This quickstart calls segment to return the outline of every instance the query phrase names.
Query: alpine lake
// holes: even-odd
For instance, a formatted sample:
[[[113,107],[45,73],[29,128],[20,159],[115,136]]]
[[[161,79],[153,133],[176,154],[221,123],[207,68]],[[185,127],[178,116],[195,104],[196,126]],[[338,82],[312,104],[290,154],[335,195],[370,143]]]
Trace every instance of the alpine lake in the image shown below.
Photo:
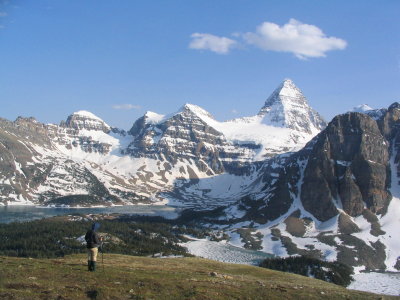
[[[13,205],[9,206],[0,206],[0,223],[23,222],[56,216],[79,214],[122,214],[135,215],[158,216],[170,219],[176,218],[178,215],[177,209],[169,206],[161,205],[135,205],[123,206],[101,207],[79,208],[57,207],[31,206],[21,205]]]

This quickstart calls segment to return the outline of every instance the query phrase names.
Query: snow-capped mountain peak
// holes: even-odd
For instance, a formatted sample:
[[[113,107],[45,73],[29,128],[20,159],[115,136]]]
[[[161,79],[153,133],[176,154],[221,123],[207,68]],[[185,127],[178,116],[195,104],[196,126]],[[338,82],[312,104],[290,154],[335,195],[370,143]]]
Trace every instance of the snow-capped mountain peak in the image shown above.
[[[207,111],[199,106],[193,104],[187,103],[185,105],[180,108],[176,114],[187,112],[191,113],[200,118],[204,120],[213,119],[214,121],[214,117]]]
[[[362,104],[352,108],[349,112],[356,112],[366,114],[373,118],[373,119],[377,120],[382,117],[384,113],[388,110],[384,109],[375,109],[366,104]]]
[[[151,111],[147,111],[144,116],[143,115],[146,124],[156,124],[161,122],[165,117],[165,115],[159,114]]]
[[[73,128],[81,130],[83,129],[87,130],[102,131],[106,133],[108,133],[111,129],[111,127],[100,118],[92,113],[84,110],[79,111],[75,112],[68,117],[64,125],[67,127]]]
[[[302,92],[301,91],[294,83],[291,79],[285,79],[278,88],[279,92],[279,95],[283,96],[294,97],[299,97],[303,96]]]
[[[82,110],[75,112],[71,115],[76,115],[84,117],[91,119],[103,121],[103,120],[94,114],[88,111]]]
[[[162,123],[178,115],[186,115],[195,116],[206,122],[212,120],[214,120],[214,117],[208,112],[199,106],[192,104],[187,103],[180,108],[180,109],[173,113],[165,115],[156,113],[155,112],[147,111],[143,117],[144,123],[145,124],[151,124],[153,125]]]
[[[370,105],[364,104],[360,104],[362,105],[359,105],[351,109],[350,111],[354,112],[358,112],[365,113],[365,112],[373,110],[374,109],[369,106]]]
[[[317,132],[324,128],[326,124],[322,117],[310,107],[305,97],[299,88],[289,79],[285,79],[278,87],[268,98],[258,114],[258,116],[263,118],[262,122],[267,125],[293,129],[300,132],[313,133]]]

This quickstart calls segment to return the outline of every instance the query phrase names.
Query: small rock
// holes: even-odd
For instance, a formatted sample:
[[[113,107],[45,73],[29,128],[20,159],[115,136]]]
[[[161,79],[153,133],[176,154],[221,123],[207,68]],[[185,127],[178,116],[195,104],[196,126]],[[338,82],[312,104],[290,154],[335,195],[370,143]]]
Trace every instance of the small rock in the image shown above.
[[[130,293],[134,293],[134,289],[130,289],[129,292]]]
[[[320,293],[323,295],[325,295],[325,292],[321,291]]]
[[[209,275],[213,277],[217,277],[218,275],[218,273],[214,272],[210,272]]]
[[[28,279],[33,280],[37,280],[37,277],[28,277]]]
[[[261,286],[265,287],[265,284],[261,281],[258,280],[257,283]]]
[[[122,283],[120,282],[114,282],[114,284],[120,285]]]

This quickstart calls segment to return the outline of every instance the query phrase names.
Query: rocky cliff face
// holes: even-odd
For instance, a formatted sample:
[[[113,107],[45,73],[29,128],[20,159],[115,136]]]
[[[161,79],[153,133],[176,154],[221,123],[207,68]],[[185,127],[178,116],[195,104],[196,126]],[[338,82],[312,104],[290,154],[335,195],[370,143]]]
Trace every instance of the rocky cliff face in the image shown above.
[[[390,199],[390,194],[388,190],[390,177],[389,158],[389,142],[384,137],[379,129],[377,122],[367,115],[358,113],[349,113],[334,118],[327,128],[318,137],[308,158],[308,163],[304,173],[302,188],[301,199],[305,209],[310,212],[321,221],[326,221],[339,213],[338,209],[342,209],[351,216],[359,216],[365,207],[376,213],[385,213]]]
[[[259,199],[270,216],[264,218],[264,223],[286,213],[294,202],[298,200],[304,210],[320,221],[326,221],[343,212],[353,217],[360,216],[365,208],[377,214],[385,214],[391,198],[390,187],[391,172],[389,161],[390,146],[394,140],[391,136],[398,134],[387,129],[396,117],[398,110],[389,109],[388,113],[377,121],[365,114],[359,113],[349,113],[335,117],[322,132],[307,144],[305,148],[289,157],[285,155],[265,162],[263,167],[267,169],[264,176],[266,194],[264,198]],[[271,213],[271,206],[284,207],[279,213]]]

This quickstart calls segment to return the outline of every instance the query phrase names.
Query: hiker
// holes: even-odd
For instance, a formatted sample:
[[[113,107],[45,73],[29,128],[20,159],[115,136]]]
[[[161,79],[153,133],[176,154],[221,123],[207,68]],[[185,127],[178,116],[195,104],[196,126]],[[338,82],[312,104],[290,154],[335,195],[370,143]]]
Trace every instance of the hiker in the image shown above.
[[[96,267],[96,263],[98,251],[98,247],[102,246],[101,245],[102,237],[100,237],[96,231],[100,228],[100,224],[98,223],[93,223],[91,229],[86,232],[85,239],[87,244],[88,254],[88,270],[91,271],[95,271]]]

